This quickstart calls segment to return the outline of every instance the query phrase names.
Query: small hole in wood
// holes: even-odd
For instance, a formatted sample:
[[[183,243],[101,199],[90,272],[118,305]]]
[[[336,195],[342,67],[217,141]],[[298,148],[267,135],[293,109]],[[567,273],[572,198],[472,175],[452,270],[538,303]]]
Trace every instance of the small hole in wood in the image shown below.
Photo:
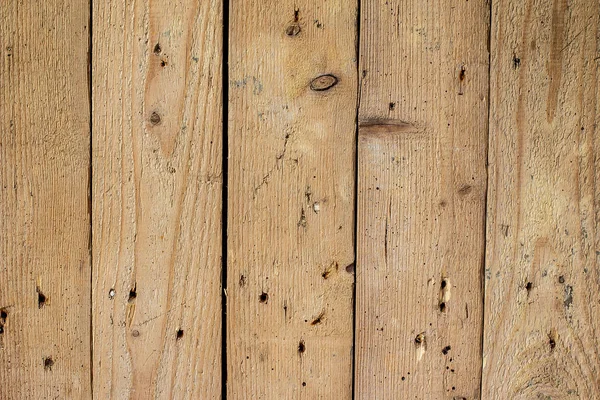
[[[44,369],[47,370],[51,370],[55,362],[54,361],[52,358],[53,357],[47,357],[45,358],[44,359]]]
[[[298,348],[298,352],[300,353],[304,353],[306,349],[306,348],[305,344],[303,340],[302,339],[299,343]]]
[[[267,293],[263,292],[262,292],[259,297],[259,301],[262,303],[267,303],[268,301],[268,297],[269,297]]]
[[[441,302],[440,304],[439,302],[439,308],[441,312],[445,312],[446,310],[446,304],[445,302]]]
[[[182,338],[184,334],[184,333],[183,329],[179,329],[178,331],[177,329],[176,335],[176,339],[178,340]]]
[[[37,290],[38,296],[38,308],[40,308],[40,309],[46,304],[47,300],[47,298],[45,294],[43,294],[39,287],[35,289]]]
[[[134,286],[134,288],[130,290],[128,300],[129,303],[133,302],[136,299],[137,295],[136,286]]]

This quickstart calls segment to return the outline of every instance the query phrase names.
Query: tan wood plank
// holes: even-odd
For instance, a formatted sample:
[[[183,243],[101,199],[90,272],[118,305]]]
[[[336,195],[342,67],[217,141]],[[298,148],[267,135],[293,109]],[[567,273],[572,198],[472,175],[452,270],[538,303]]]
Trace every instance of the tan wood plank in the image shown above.
[[[221,96],[222,30],[222,1],[124,1],[94,1],[93,69],[93,291],[94,397],[99,399],[118,398],[206,399],[219,398],[221,391],[221,281],[222,103]]]
[[[484,249],[484,221],[486,186],[488,59],[489,6],[485,0],[453,2],[425,1],[381,1],[363,0],[361,11],[361,91],[359,119],[356,336],[356,399],[478,399],[480,390],[482,319],[482,277]]]
[[[228,193],[228,296],[227,315],[228,399],[350,399],[352,382],[352,271],[354,260],[353,236],[356,85],[356,4],[337,0],[325,2],[280,0],[258,1],[232,0],[230,6],[229,166]]]
[[[600,399],[600,330],[599,261],[600,247],[599,220],[600,139],[597,128],[599,113],[599,2],[590,0],[494,1],[493,6],[490,132],[490,176],[487,236],[483,399]]]
[[[0,9],[0,399],[87,399],[91,398],[90,367],[90,218],[88,209],[90,122],[87,57],[89,36],[89,2],[85,0],[66,2],[48,0],[43,2],[25,1],[5,1]]]

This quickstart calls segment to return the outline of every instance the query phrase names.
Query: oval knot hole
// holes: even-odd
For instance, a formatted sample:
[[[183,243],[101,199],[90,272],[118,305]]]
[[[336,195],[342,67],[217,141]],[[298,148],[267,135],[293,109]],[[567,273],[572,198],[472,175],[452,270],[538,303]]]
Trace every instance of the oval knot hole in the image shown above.
[[[297,36],[301,31],[301,27],[296,23],[292,24],[290,24],[286,29],[286,35],[289,36]]]
[[[335,86],[338,82],[338,78],[333,75],[329,74],[325,74],[320,76],[316,78],[311,82],[310,87],[313,91],[323,91],[328,90]]]
[[[161,119],[160,115],[156,112],[153,112],[150,117],[150,121],[152,125],[156,125],[160,124],[161,120]]]

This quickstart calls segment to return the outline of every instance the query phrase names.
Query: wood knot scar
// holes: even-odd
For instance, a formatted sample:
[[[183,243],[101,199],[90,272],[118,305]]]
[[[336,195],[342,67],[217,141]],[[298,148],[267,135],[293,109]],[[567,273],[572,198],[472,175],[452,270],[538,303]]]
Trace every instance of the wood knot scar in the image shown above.
[[[338,78],[333,75],[329,74],[325,74],[318,77],[313,80],[310,84],[311,90],[316,91],[325,91],[330,89],[335,86],[339,82]]]
[[[153,112],[150,117],[150,121],[152,125],[157,125],[161,123],[161,119],[160,115],[156,112]]]
[[[288,26],[285,31],[286,35],[291,37],[296,36],[301,32],[301,28],[299,24],[295,23],[293,23]]]

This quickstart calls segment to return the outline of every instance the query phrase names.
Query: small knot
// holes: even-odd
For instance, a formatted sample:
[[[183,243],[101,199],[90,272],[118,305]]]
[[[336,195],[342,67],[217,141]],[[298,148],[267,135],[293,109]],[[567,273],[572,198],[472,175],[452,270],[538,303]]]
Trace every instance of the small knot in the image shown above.
[[[310,87],[313,91],[323,91],[328,90],[334,86],[338,83],[338,78],[333,75],[329,74],[325,74],[320,76],[316,78],[311,82]]]
[[[161,120],[161,119],[160,115],[156,112],[153,112],[150,117],[150,121],[153,125],[157,125],[160,124]]]
[[[291,24],[287,27],[285,32],[287,36],[297,36],[301,31],[301,29],[299,25],[295,23],[293,24]]]

